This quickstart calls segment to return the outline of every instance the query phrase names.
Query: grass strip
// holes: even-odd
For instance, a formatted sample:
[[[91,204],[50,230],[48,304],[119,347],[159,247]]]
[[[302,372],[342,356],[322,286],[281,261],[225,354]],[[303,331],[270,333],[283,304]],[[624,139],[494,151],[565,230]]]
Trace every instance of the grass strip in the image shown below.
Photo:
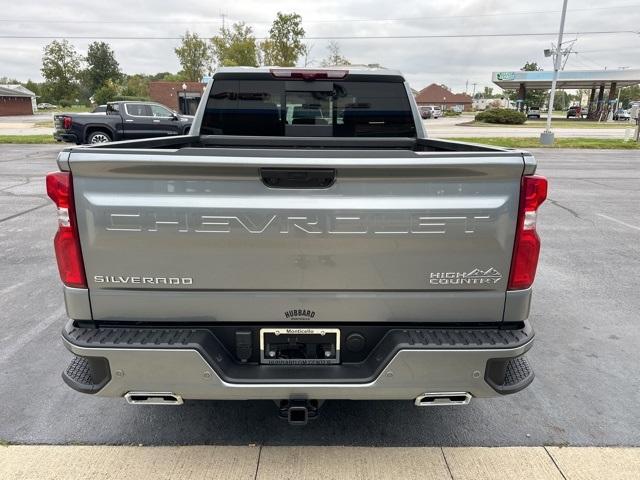
[[[52,135],[0,135],[0,144],[50,144],[57,143]]]
[[[587,138],[578,137],[572,138],[556,138],[554,144],[550,146],[541,145],[538,137],[459,137],[457,138],[446,138],[449,140],[483,144],[512,148],[563,148],[586,149],[622,149],[627,150],[640,149],[640,143],[633,141],[625,141],[622,139],[609,139]]]

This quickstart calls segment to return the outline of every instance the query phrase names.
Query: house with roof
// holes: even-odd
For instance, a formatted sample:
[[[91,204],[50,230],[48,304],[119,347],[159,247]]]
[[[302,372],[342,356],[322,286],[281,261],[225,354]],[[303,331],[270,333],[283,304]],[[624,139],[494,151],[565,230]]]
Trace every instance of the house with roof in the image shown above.
[[[434,106],[440,106],[444,110],[449,110],[472,111],[472,97],[466,94],[457,94],[452,92],[443,86],[433,83],[419,91],[415,98],[419,106],[427,105]]]
[[[8,85],[0,85],[0,116],[19,115],[32,115],[37,111],[36,102],[36,94],[33,92],[20,85]]]

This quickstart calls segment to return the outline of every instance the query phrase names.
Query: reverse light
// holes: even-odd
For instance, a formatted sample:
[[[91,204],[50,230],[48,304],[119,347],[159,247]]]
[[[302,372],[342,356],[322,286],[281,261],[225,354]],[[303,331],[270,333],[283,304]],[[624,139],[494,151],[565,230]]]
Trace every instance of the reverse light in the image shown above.
[[[540,240],[537,234],[536,228],[537,210],[547,197],[547,181],[544,176],[523,176],[521,183],[520,199],[516,233],[510,274],[508,286],[508,290],[517,290],[529,288],[535,279],[540,247]]]
[[[305,80],[334,79],[341,79],[346,77],[348,73],[348,70],[321,70],[299,69],[288,69],[279,68],[275,69],[270,69],[270,73],[277,78],[297,78]]]
[[[58,230],[54,238],[54,249],[61,279],[66,286],[78,288],[87,288],[82,256],[79,239],[73,197],[72,178],[70,172],[53,172],[46,175],[47,194],[57,206]]]

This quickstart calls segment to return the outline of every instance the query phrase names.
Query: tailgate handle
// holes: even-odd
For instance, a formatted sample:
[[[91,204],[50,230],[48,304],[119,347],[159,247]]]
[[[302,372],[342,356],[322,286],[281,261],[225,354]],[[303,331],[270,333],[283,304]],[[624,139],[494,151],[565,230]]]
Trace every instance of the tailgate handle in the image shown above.
[[[331,187],[335,181],[336,175],[335,169],[291,169],[269,168],[261,168],[261,177],[264,184],[269,188],[310,189],[319,189]]]

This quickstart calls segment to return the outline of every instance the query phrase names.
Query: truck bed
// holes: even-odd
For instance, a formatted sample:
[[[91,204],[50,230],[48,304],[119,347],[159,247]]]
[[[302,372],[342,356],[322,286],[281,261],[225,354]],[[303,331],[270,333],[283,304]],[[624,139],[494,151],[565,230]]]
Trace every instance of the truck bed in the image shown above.
[[[175,150],[186,148],[275,148],[298,149],[320,149],[324,150],[339,149],[362,149],[403,150],[421,152],[507,152],[511,153],[517,151],[513,149],[440,139],[384,137],[378,138],[354,137],[282,137],[207,135],[185,135],[163,138],[124,141],[80,147],[75,147],[74,152],[79,148],[88,148],[102,150],[116,150],[139,149],[152,149]]]

